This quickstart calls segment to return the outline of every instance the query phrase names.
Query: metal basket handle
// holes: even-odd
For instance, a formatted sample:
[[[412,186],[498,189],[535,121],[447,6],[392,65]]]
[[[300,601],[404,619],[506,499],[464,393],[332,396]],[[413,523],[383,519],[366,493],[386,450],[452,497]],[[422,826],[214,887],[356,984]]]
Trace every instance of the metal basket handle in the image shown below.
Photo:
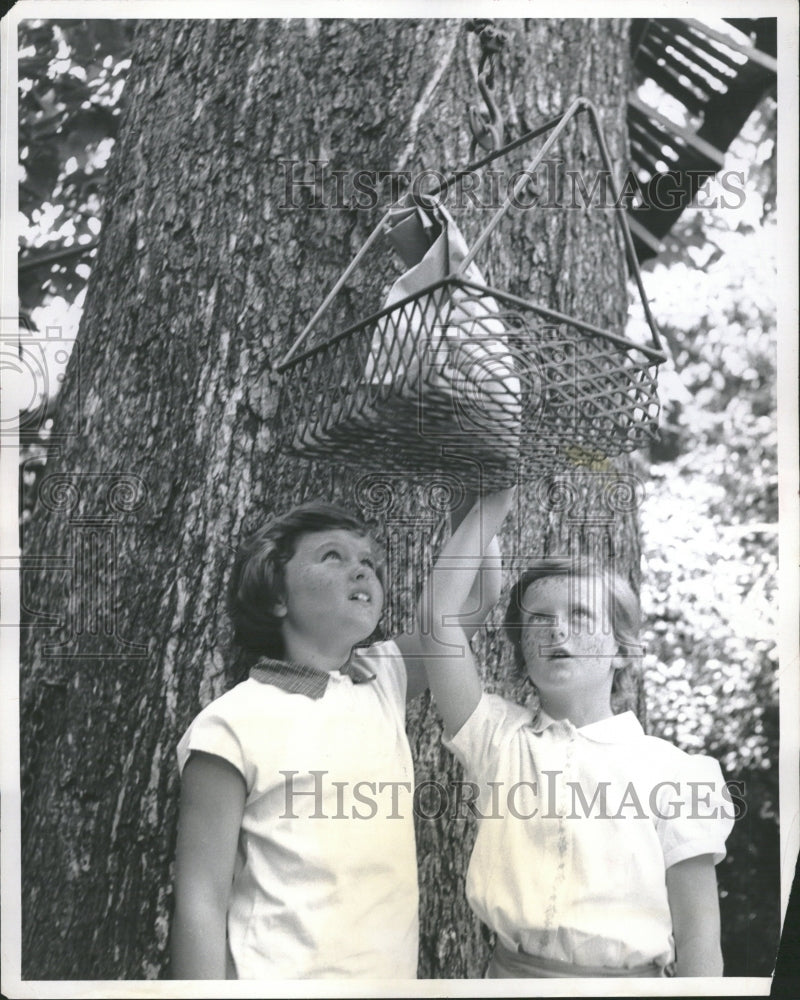
[[[611,160],[596,108],[588,99],[579,96],[553,125],[548,123],[552,129],[550,136],[523,171],[512,191],[476,239],[472,247],[454,274],[464,278],[467,269],[521,192],[542,161],[565,129],[570,120],[582,111],[588,113],[593,133],[598,143],[603,164],[608,173],[609,181],[616,205],[621,198],[614,178]],[[620,209],[620,219],[627,259],[634,276],[641,298],[647,322],[651,332],[655,349],[663,351],[660,335],[648,303],[625,211]]]
[[[464,277],[467,269],[514,202],[549,151],[563,132],[571,119],[581,112],[588,113],[593,133],[597,139],[603,164],[607,171],[612,192],[617,203],[620,197],[614,178],[611,160],[596,108],[587,98],[579,97],[564,112],[486,156],[454,173],[426,195],[435,196],[448,189],[459,177],[472,173],[514,149],[549,131],[551,133],[541,148],[522,172],[512,191],[480,234],[452,277]],[[278,372],[284,371],[299,348],[328,308],[335,297],[377,239],[395,209],[402,206],[413,192],[407,192],[390,206],[290,348],[276,367]],[[656,350],[663,352],[661,338],[647,299],[625,211],[621,211],[620,218],[627,259],[639,291],[645,315]]]
[[[393,203],[370,234],[351,262],[333,286],[319,307],[276,368],[279,372],[283,371],[293,356],[325,312],[348,278],[351,275],[380,234],[392,211],[401,204],[402,198]]]

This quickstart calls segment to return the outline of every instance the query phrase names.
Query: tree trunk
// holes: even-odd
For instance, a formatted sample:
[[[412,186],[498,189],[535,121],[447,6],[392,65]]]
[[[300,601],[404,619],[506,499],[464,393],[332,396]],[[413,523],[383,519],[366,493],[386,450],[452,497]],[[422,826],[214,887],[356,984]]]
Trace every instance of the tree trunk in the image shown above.
[[[236,540],[270,513],[315,495],[358,505],[380,524],[393,554],[393,595],[386,614],[387,631],[409,624],[415,589],[442,532],[442,516],[428,483],[412,487],[387,466],[368,473],[295,459],[277,450],[274,431],[280,379],[274,367],[378,218],[392,192],[380,191],[380,206],[353,207],[352,171],[447,169],[469,160],[464,102],[476,102],[477,40],[458,20],[349,21],[142,21],[128,86],[128,110],[113,156],[104,229],[78,341],[62,388],[51,450],[25,546],[21,735],[23,798],[23,976],[38,979],[159,977],[166,969],[178,790],[174,745],[196,712],[241,676],[241,662],[231,649],[223,596]],[[618,329],[626,312],[624,255],[613,212],[545,208],[512,213],[480,261],[493,285]],[[615,21],[504,21],[511,38],[495,85],[506,121],[519,131],[565,108],[579,93],[590,97],[599,109],[620,177],[626,165],[625,109],[630,84],[627,23]],[[613,468],[528,483],[520,493],[516,527],[503,544],[520,561],[602,541],[637,584],[638,548],[635,503],[610,502]],[[423,978],[482,976],[488,940],[464,900],[464,876],[474,830],[451,801],[443,817],[418,819]],[[418,780],[454,781],[461,775],[440,744],[440,726],[426,696],[409,714]],[[356,320],[381,301],[391,271],[385,262],[356,272],[340,298],[336,321]],[[508,693],[509,651],[493,626],[477,645],[490,687]],[[589,179],[601,163],[585,130],[572,128],[559,154]],[[447,202],[469,239],[489,216],[489,209]],[[531,156],[529,149],[496,166],[509,174]]]

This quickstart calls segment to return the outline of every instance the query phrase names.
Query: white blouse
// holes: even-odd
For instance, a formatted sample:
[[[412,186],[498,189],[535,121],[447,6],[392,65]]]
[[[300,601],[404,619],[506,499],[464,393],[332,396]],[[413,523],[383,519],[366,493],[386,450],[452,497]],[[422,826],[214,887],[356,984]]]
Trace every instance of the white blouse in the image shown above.
[[[687,754],[666,741],[646,735],[634,714],[627,712],[577,729],[567,721],[554,721],[542,713],[534,726],[532,712],[493,694],[484,694],[472,715],[452,739],[444,741],[464,765],[468,779],[477,783],[478,832],[467,875],[467,897],[472,908],[510,950],[582,965],[628,968],[653,962],[663,967],[675,958],[665,876],[667,867],[700,854],[712,854],[717,864],[723,857],[736,809],[715,759]]]
[[[361,665],[377,675],[371,683],[355,683],[347,673],[331,672],[321,697],[291,692],[250,677],[207,706],[195,719],[177,747],[181,771],[193,750],[219,755],[238,769],[246,782],[246,798],[228,917],[228,978],[247,979],[415,979],[418,956],[418,888],[412,808],[413,766],[405,728],[406,669],[399,649],[391,640],[356,652]]]

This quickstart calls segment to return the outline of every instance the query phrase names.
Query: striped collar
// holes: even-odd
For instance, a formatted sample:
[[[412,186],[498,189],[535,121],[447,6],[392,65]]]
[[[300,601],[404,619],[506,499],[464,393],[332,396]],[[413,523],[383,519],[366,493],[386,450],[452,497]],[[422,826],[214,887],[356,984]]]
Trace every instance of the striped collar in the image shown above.
[[[249,675],[251,679],[275,686],[288,693],[301,694],[313,699],[321,699],[325,693],[331,676],[329,672],[302,664],[274,659],[267,657],[262,657],[251,667]],[[341,675],[349,676],[354,684],[369,682],[375,679],[375,674],[354,655],[337,673]]]

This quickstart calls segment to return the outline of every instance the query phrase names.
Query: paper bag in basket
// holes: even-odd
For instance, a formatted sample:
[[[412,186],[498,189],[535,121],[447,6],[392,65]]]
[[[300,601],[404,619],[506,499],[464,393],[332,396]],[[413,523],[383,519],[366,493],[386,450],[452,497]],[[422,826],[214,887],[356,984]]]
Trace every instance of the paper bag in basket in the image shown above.
[[[416,428],[426,435],[456,441],[480,439],[481,447],[494,457],[514,461],[518,455],[520,416],[520,384],[506,340],[506,332],[496,300],[485,292],[448,285],[419,296],[381,319],[375,328],[365,369],[365,382],[392,388],[391,396],[381,405],[390,407],[392,398],[419,403],[421,417]],[[430,286],[458,268],[468,252],[466,242],[446,209],[436,208],[433,227],[426,229],[433,241],[420,260],[394,283],[385,302],[385,308]],[[420,247],[419,231],[415,232],[408,215],[404,213],[392,243],[407,262],[413,259],[414,246]],[[472,263],[463,278],[481,285],[485,283],[478,267]],[[408,414],[408,407],[400,407],[397,414]]]

